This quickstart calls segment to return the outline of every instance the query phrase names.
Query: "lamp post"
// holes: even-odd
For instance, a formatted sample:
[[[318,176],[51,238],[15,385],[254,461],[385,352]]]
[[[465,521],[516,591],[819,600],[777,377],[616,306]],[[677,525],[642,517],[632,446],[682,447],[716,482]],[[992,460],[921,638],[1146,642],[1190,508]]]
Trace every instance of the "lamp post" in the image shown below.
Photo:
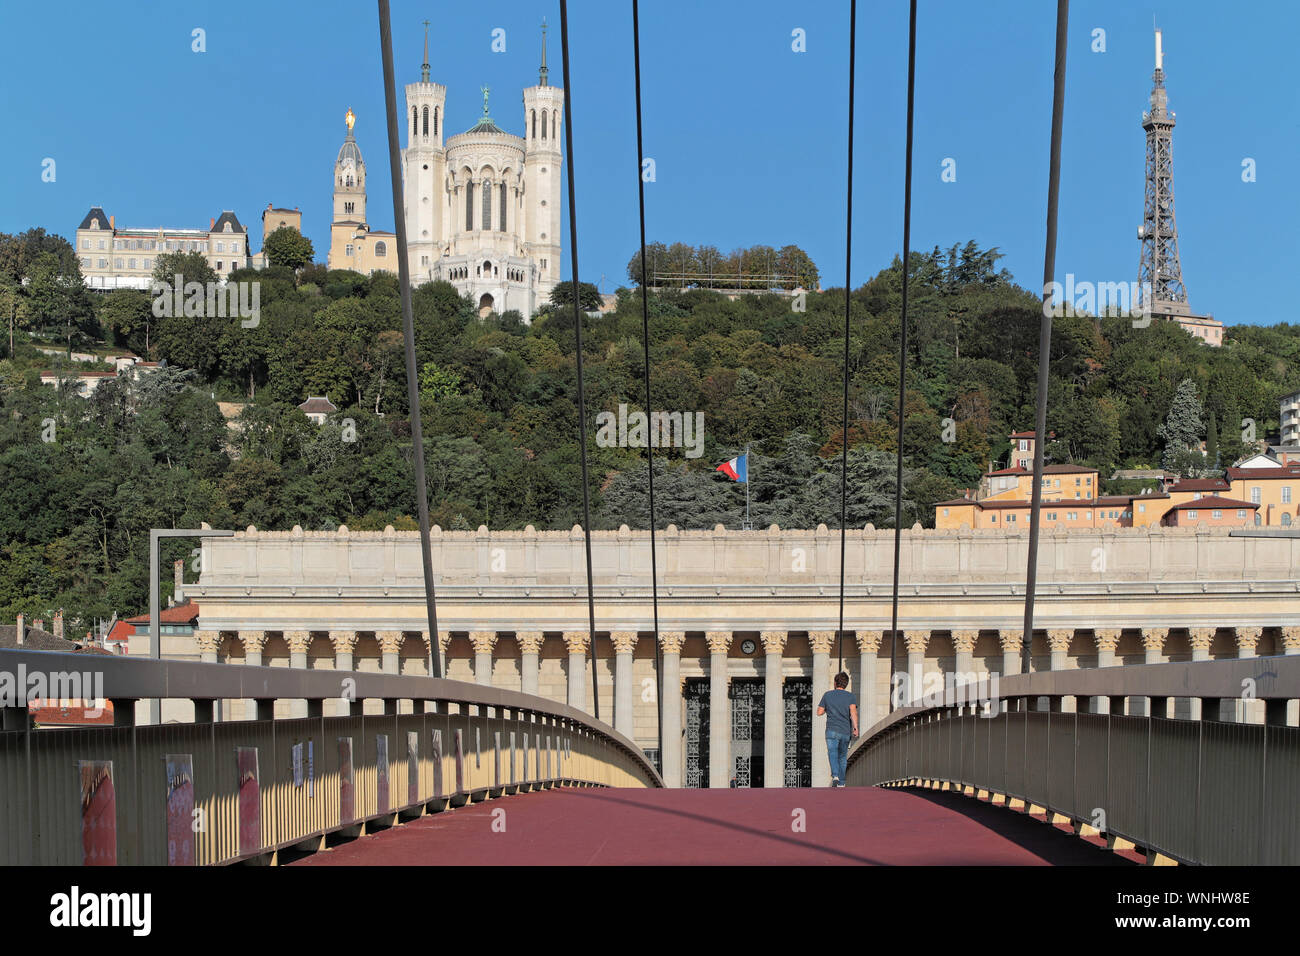
[[[150,612],[151,656],[156,660],[161,660],[160,599],[160,543],[162,538],[196,537],[231,537],[236,533],[232,530],[204,529],[151,529],[149,546],[150,560]],[[161,700],[153,697],[150,701],[150,723],[161,724]]]

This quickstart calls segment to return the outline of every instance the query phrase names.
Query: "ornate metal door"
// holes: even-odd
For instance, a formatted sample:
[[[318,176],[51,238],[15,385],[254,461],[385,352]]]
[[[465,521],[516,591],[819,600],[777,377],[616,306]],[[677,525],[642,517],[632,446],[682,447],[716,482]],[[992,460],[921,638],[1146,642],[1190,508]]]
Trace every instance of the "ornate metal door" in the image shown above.
[[[785,728],[785,752],[784,783],[785,787],[811,787],[811,767],[812,691],[810,678],[786,678],[783,688]]]
[[[732,751],[733,757],[732,778],[736,788],[763,787],[764,707],[764,683],[762,679],[748,679],[738,678],[731,681],[732,719]]]
[[[685,734],[686,738],[686,765],[685,788],[705,788],[709,786],[709,680],[696,678],[686,680],[684,691],[686,710]]]

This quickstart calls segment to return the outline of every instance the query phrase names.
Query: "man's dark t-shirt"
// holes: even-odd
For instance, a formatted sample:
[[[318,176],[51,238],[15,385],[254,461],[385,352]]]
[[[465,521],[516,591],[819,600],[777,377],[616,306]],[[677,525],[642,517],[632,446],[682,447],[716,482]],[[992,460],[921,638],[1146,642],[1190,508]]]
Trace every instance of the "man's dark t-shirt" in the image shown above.
[[[858,703],[856,695],[840,688],[825,692],[818,706],[826,710],[826,731],[850,736],[852,729],[850,706]]]

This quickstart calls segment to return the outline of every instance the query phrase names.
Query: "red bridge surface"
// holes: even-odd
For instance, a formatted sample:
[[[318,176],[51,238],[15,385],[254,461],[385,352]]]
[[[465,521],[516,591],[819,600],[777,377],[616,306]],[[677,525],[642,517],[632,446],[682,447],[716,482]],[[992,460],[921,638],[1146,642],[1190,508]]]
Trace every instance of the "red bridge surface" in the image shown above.
[[[1132,860],[1035,817],[953,793],[857,788],[707,790],[563,789],[510,796],[426,816],[300,859],[298,865],[960,865],[1132,865]]]

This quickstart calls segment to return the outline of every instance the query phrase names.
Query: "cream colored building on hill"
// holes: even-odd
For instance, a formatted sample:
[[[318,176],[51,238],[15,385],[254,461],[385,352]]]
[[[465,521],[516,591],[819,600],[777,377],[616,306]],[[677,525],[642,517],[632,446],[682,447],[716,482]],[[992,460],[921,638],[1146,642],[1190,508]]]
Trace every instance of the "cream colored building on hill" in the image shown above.
[[[106,215],[102,207],[93,206],[75,231],[75,244],[87,288],[101,290],[125,288],[149,290],[156,258],[161,254],[173,252],[195,252],[203,254],[220,279],[235,269],[249,267],[250,258],[247,230],[231,210],[224,210],[220,217],[211,219],[208,229],[195,229],[160,227],[116,228],[114,215]]]
[[[517,309],[527,320],[546,301],[561,275],[561,193],[564,90],[549,85],[544,36],[538,85],[523,90],[523,137],[499,128],[489,113],[488,89],[483,90],[483,113],[468,131],[448,136],[445,86],[431,81],[426,37],[421,80],[407,85],[404,117],[407,145],[401,154],[410,276],[414,284],[444,279],[473,300],[481,315]],[[331,269],[353,269],[367,275],[379,269],[397,273],[395,234],[370,229],[366,212],[365,164],[354,132],[355,116],[350,109],[346,115],[347,133],[334,167],[334,208],[328,264]]]

